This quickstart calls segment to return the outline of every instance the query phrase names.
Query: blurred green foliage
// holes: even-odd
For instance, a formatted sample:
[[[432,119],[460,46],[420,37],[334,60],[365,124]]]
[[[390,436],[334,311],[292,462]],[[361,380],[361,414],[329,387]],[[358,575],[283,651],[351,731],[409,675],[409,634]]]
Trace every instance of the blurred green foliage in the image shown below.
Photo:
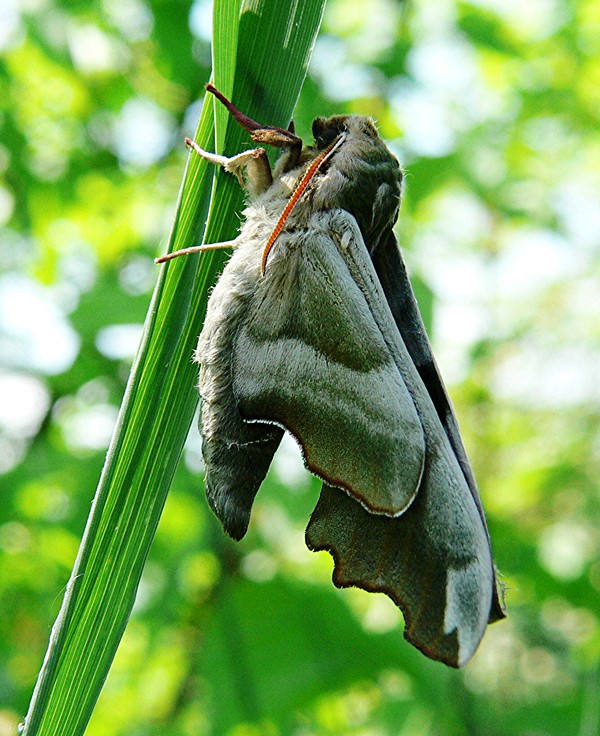
[[[474,661],[458,674],[428,661],[403,641],[401,616],[386,598],[353,590],[337,592],[330,583],[331,559],[304,548],[303,531],[318,495],[318,484],[299,471],[293,447],[284,448],[257,499],[250,532],[240,545],[227,540],[203,500],[198,434],[192,431],[160,524],[130,623],[87,733],[100,734],[359,735],[447,736],[511,734],[596,736],[600,728],[600,490],[600,136],[599,4],[593,0],[537,0],[531,3],[367,0],[331,0],[294,122],[307,139],[312,118],[336,112],[371,113],[405,166],[407,186],[398,231],[413,273],[443,373],[447,378],[487,511],[497,564],[507,584],[508,620],[491,627]],[[197,124],[202,85],[209,77],[210,2],[140,1],[47,2],[7,4],[0,33],[0,602],[0,735],[12,734],[25,712],[74,559],[157,273],[152,260],[166,240],[185,158],[181,141]]]

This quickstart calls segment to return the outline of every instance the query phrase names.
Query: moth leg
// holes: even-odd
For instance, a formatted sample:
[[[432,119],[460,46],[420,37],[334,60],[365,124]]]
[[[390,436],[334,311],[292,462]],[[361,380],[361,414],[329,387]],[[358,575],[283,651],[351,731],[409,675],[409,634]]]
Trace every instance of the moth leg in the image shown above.
[[[251,134],[253,141],[282,149],[283,151],[277,163],[277,172],[280,173],[290,171],[298,165],[301,156],[302,148],[302,140],[288,130],[287,130],[267,126],[254,130]]]
[[[229,159],[224,165],[225,171],[235,174],[242,187],[247,189],[252,196],[257,196],[265,191],[271,186],[273,179],[270,163],[264,148],[257,148],[249,151],[243,152]],[[243,171],[246,175],[244,184]]]
[[[224,249],[235,249],[238,245],[238,238],[232,240],[216,243],[193,246],[168,253],[155,259],[155,264],[161,264],[180,256],[187,255],[199,252],[203,252],[211,250]]]
[[[253,196],[258,196],[271,186],[273,179],[269,160],[264,148],[258,148],[243,152],[232,157],[228,157],[214,153],[207,152],[190,139],[186,138],[185,142],[188,147],[193,149],[200,156],[211,163],[222,166],[226,172],[235,174],[242,188],[246,189]],[[246,174],[246,181],[243,175],[244,170]]]
[[[275,126],[262,125],[237,109],[222,93],[210,83],[205,86],[207,91],[212,93],[229,111],[239,125],[249,132],[254,141],[279,148],[287,149],[288,153],[286,170],[293,168],[299,161],[302,149],[302,139],[295,135],[292,123],[288,130]]]

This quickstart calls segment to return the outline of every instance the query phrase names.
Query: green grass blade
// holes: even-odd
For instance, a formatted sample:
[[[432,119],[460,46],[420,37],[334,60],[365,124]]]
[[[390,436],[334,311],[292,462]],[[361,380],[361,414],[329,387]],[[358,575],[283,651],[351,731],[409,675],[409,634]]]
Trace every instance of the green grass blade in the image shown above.
[[[190,360],[203,321],[208,291],[221,267],[224,254],[215,253],[178,259],[161,268],[139,349],[83,539],[28,712],[24,733],[28,736],[70,736],[83,733],[112,662],[132,608],[142,570],[197,403],[196,370]],[[288,4],[275,0],[224,0],[215,3],[214,80],[249,115],[268,124],[287,125],[297,100],[323,12],[324,0]],[[241,194],[235,180],[218,171],[215,177],[206,162],[191,154],[185,172],[168,249],[185,248],[200,241],[202,226],[208,216],[205,243],[233,238],[238,220],[232,213],[241,207]],[[216,120],[219,149],[229,154],[239,152],[247,135],[218,111]],[[214,148],[213,101],[203,108],[196,139],[203,148]]]

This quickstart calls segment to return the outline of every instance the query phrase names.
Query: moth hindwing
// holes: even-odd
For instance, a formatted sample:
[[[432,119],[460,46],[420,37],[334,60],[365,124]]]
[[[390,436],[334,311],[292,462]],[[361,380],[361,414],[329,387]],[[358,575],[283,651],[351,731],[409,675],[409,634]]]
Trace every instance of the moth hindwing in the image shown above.
[[[503,617],[485,517],[452,407],[437,368],[393,231],[400,203],[402,173],[399,164],[379,136],[372,120],[361,116],[337,116],[313,121],[314,144],[304,148],[293,132],[258,124],[241,113],[213,87],[209,87],[257,141],[283,148],[273,173],[262,147],[228,158],[196,151],[238,176],[251,195],[232,255],[212,293],[195,357],[200,365],[201,425],[208,502],[230,535],[239,540],[247,531],[252,503],[285,430],[298,440],[306,466],[325,483],[307,529],[306,542],[312,550],[329,550],[334,558],[334,583],[341,587],[352,585],[388,594],[405,613],[405,637],[428,656],[455,667],[465,664],[476,650],[488,624]]]

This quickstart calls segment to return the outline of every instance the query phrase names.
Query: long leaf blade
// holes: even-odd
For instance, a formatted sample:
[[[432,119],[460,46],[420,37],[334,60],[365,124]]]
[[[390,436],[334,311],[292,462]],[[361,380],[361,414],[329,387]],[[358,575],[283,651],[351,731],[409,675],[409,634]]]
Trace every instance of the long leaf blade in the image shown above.
[[[82,543],[31,702],[24,731],[25,736],[70,736],[83,733],[103,684],[131,612],[143,567],[197,403],[196,370],[190,359],[205,312],[207,295],[224,257],[215,253],[202,258],[192,257],[176,260],[161,270],[146,321],[142,342],[132,371]],[[271,124],[287,124],[297,99],[322,15],[324,0],[301,3],[297,6],[272,0],[255,0],[240,4],[238,0],[221,0],[215,7],[214,77],[246,112]],[[210,191],[212,173],[204,160],[191,156],[185,172],[168,249],[183,248],[198,242],[207,212],[206,242],[232,238],[238,222],[232,213],[240,208],[241,196],[233,181],[218,172]],[[204,106],[196,137],[202,148],[213,149],[213,105]],[[217,119],[226,154],[239,151],[245,133],[225,120],[225,132]],[[278,69],[279,79],[272,79],[272,69]]]

